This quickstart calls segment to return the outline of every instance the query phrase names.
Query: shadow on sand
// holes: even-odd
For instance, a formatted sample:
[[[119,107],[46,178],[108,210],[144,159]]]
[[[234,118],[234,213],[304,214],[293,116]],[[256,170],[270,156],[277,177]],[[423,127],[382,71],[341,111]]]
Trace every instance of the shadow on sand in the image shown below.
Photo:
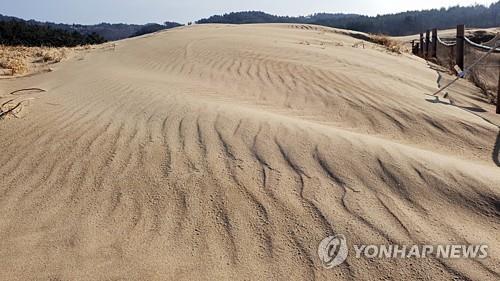
[[[430,99],[426,99],[427,102],[438,104],[442,104],[456,107],[466,111],[472,114],[497,127],[499,130],[493,149],[492,158],[493,162],[495,163],[497,167],[500,167],[500,126],[497,126],[499,125],[493,123],[487,119],[477,114],[478,113],[486,112],[487,111],[482,108],[478,107],[469,107],[459,106],[454,104],[453,101],[447,102],[442,101],[436,96],[432,96],[432,98]]]
[[[441,101],[438,96],[433,96],[433,99],[426,99],[426,101],[432,103],[448,105],[453,106],[470,112],[479,113],[483,113],[488,111],[480,107],[469,107],[461,106],[454,104],[454,103],[451,99],[449,102]],[[484,121],[487,121],[488,123],[492,123],[486,120]],[[483,118],[480,116],[479,116],[479,117]],[[497,126],[494,124],[493,124],[493,125]]]
[[[494,147],[492,156],[493,160],[497,166],[498,167],[500,167],[500,130],[499,132],[495,143],[495,147]]]

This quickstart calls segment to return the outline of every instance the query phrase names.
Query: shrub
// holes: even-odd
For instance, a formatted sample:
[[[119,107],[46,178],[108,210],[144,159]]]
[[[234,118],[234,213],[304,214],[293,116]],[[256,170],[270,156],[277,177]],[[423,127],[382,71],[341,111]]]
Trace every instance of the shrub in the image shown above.
[[[0,68],[11,70],[11,75],[20,74],[24,74],[29,71],[31,65],[38,63],[55,63],[59,62],[65,58],[67,53],[67,48],[32,47],[14,46],[6,46],[0,45]]]
[[[372,42],[383,46],[388,50],[392,52],[400,54],[407,51],[402,42],[395,40],[392,39],[387,36],[383,35],[371,35],[370,37],[370,41]]]

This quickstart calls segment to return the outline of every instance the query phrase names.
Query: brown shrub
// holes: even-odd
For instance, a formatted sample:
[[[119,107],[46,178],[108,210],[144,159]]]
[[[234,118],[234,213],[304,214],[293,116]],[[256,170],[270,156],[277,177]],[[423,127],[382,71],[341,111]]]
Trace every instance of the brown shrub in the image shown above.
[[[43,48],[42,51],[42,57],[44,62],[56,63],[59,62],[66,57],[66,48]]]
[[[20,74],[24,73],[28,70],[27,55],[23,47],[12,47],[0,46],[0,68],[8,69],[12,69],[12,74]]]
[[[35,64],[48,63],[58,63],[66,57],[67,49],[65,48],[34,47],[28,47],[16,46],[18,47],[0,45],[0,68],[11,70],[12,75],[19,74],[26,74]]]
[[[408,51],[407,49],[402,42],[395,40],[392,39],[387,36],[383,35],[371,35],[370,38],[372,43],[378,44],[383,46],[388,50],[392,52],[400,54]]]

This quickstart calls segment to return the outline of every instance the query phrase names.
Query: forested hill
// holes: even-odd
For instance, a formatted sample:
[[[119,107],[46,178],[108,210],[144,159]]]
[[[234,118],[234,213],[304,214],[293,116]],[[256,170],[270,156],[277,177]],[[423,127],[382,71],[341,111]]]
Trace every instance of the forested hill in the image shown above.
[[[87,34],[82,34],[76,31],[71,32],[66,30],[53,28],[45,25],[37,25],[29,24],[23,21],[0,21],[0,45],[17,46],[37,46],[60,47],[73,47],[78,45],[97,44],[104,43],[106,40],[101,36],[95,33]]]
[[[446,8],[418,11],[410,11],[401,13],[375,16],[366,16],[351,14],[333,14],[321,13],[308,16],[294,17],[270,15],[259,11],[238,12],[215,16],[197,21],[197,23],[227,23],[236,24],[259,23],[295,23],[314,24],[372,33],[378,33],[396,36],[409,35],[418,33],[424,30],[436,27],[440,29],[452,28],[458,24],[465,24],[470,27],[493,27],[500,26],[500,1],[488,6],[478,5],[462,7],[458,6]]]
[[[180,26],[181,24],[174,22],[166,22],[162,24],[151,23],[142,25],[132,24],[114,24],[104,23],[93,25],[69,24],[63,24],[47,22],[41,22],[33,20],[25,20],[15,17],[0,15],[0,22],[21,22],[30,25],[48,27],[52,29],[62,30],[71,33],[76,31],[82,35],[87,36],[92,34],[96,34],[102,37],[106,40],[111,41],[118,40],[131,37],[145,34],[161,30]]]
[[[372,33],[378,33],[396,36],[415,34],[434,27],[441,29],[452,28],[458,24],[465,24],[469,27],[495,27],[500,26],[500,1],[489,6],[477,5],[464,7],[458,6],[447,8],[418,11],[412,11],[371,17],[353,14],[338,14],[320,13],[308,16],[293,17],[273,15],[257,11],[239,12],[213,16],[206,19],[201,19],[196,23],[228,23],[235,24],[258,23],[293,23],[314,24]],[[129,24],[115,24],[103,23],[95,25],[65,24],[60,24],[30,20],[28,21],[14,17],[0,15],[0,44],[15,45],[47,45],[52,46],[90,44],[122,39],[180,26],[181,24],[173,22],[166,22],[162,24],[147,24],[143,25]]]
[[[295,17],[271,15],[260,11],[246,11],[242,12],[237,12],[221,15],[215,15],[205,19],[198,20],[196,23],[200,24],[213,23],[240,24],[263,23],[310,23],[321,20],[342,20],[361,17],[360,15],[354,14],[344,14],[340,13],[336,14],[320,13],[309,16],[305,16]]]

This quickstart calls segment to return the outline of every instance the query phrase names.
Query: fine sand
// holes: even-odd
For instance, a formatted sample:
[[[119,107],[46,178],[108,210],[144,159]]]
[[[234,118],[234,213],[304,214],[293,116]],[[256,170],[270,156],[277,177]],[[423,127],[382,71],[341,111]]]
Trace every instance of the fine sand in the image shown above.
[[[500,280],[500,148],[499,117],[494,114],[494,106],[486,103],[479,90],[467,81],[460,81],[448,90],[448,98],[428,96],[451,78],[419,58],[387,52],[381,47],[317,26],[285,25],[204,25],[179,28],[117,43],[115,48],[104,47],[79,53],[52,67],[52,71],[22,78],[0,80],[0,104],[13,98],[23,102],[14,114],[8,113],[0,122],[0,280],[445,280]],[[352,252],[342,266],[324,270],[316,251],[321,240],[333,234],[344,234],[350,244],[488,244],[489,259],[357,259]]]

